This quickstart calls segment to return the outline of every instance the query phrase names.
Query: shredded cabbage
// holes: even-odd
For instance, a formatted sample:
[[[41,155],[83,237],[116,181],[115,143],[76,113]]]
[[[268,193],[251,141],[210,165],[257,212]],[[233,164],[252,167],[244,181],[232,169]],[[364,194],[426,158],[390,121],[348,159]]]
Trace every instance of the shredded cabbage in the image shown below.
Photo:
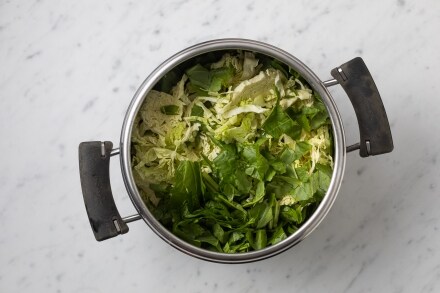
[[[135,119],[132,135],[132,162],[134,179],[145,202],[159,221],[176,235],[197,246],[227,253],[243,252],[260,249],[278,242],[295,232],[314,211],[325,194],[330,182],[333,166],[333,144],[331,127],[326,108],[321,99],[298,73],[275,60],[246,51],[230,52],[212,63],[198,64],[186,69],[169,88],[157,88],[149,92]]]

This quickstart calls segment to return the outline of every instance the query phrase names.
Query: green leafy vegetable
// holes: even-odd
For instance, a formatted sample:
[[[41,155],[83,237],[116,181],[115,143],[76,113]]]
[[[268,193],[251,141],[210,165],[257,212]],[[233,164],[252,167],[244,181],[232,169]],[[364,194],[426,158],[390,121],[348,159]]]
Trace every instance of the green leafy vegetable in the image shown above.
[[[268,204],[263,202],[264,203],[259,203],[249,210],[249,215],[253,221],[254,223],[255,228],[259,229],[265,227],[273,218],[272,211],[269,205]]]
[[[160,109],[161,113],[168,115],[179,115],[179,110],[180,110],[179,106],[175,105],[165,105],[167,106],[162,106]]]
[[[198,87],[202,90],[210,92],[217,92],[221,90],[222,86],[226,86],[228,81],[233,77],[234,70],[229,67],[209,70],[199,64],[198,64],[188,69],[186,72],[192,85]]]
[[[208,56],[209,62],[196,64],[191,67],[168,73],[147,96],[137,115],[133,128],[131,152],[134,179],[144,201],[155,217],[168,229],[177,236],[195,246],[224,253],[240,253],[261,249],[281,242],[298,229],[316,209],[329,187],[333,171],[333,146],[330,120],[324,103],[297,72],[276,60],[246,52],[231,52],[218,59],[212,54]]]
[[[281,135],[286,134],[293,138],[297,138],[301,133],[301,127],[298,123],[294,121],[289,117],[282,108],[279,103],[277,103],[269,116],[265,121],[262,127],[267,133],[274,137],[278,139]],[[279,93],[278,95],[277,95],[279,100]]]
[[[175,183],[171,191],[171,203],[175,208],[179,208],[181,205],[186,204],[190,210],[200,207],[200,200],[204,193],[199,162],[181,161],[176,171],[175,178]]]
[[[267,237],[266,230],[262,229],[256,231],[255,236],[254,248],[257,250],[265,248],[267,245]]]

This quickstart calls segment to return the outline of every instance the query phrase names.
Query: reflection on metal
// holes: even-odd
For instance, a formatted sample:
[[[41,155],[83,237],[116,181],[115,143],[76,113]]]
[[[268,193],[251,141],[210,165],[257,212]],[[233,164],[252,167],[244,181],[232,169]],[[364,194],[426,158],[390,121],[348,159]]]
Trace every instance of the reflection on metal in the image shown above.
[[[106,156],[105,143],[106,142],[101,142],[101,157],[105,157]]]
[[[328,80],[323,82],[324,86],[329,87],[333,86],[338,84],[338,81],[335,79],[330,79],[332,80]]]
[[[119,148],[115,148],[117,149],[112,149],[111,153],[110,154],[111,157],[117,155],[119,155],[120,151]]]
[[[141,217],[139,214],[135,214],[135,215],[128,216],[124,218],[121,219],[126,223],[128,223],[136,221],[142,218]]]

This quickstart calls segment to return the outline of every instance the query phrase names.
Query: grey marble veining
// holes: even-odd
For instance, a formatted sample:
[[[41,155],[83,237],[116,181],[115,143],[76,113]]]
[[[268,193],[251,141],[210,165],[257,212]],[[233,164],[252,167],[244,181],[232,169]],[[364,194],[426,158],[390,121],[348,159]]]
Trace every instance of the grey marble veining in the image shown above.
[[[437,96],[440,91],[440,40],[437,36],[440,26],[440,3],[436,1],[287,1],[38,1],[3,1],[0,5],[0,133],[3,139],[0,145],[1,162],[0,175],[0,292],[354,292],[440,292],[440,286],[440,203],[438,179],[440,175],[440,101]],[[222,265],[201,261],[182,254],[164,243],[142,222],[131,223],[129,234],[99,243],[92,236],[82,200],[78,173],[77,148],[80,141],[103,140],[118,141],[124,114],[136,89],[154,68],[171,55],[189,46],[212,38],[239,37],[260,40],[282,48],[302,60],[324,80],[329,78],[331,69],[356,56],[364,58],[382,95],[394,135],[395,151],[391,154],[365,159],[349,153],[343,185],[334,206],[320,226],[303,242],[280,255],[260,262],[240,265]],[[341,89],[335,86],[331,91],[342,115],[348,142],[357,142],[357,124],[352,107]],[[125,191],[117,159],[111,162],[112,187],[121,215],[133,215],[134,209]]]

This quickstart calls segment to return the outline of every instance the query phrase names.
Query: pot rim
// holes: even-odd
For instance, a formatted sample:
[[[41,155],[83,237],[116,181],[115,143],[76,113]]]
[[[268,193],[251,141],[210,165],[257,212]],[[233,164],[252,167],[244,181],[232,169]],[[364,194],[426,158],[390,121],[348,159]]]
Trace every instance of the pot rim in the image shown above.
[[[154,70],[144,81],[135,93],[126,113],[123,123],[120,141],[120,162],[124,182],[130,198],[138,213],[149,227],[163,240],[179,250],[197,258],[220,263],[242,263],[260,260],[279,254],[297,244],[310,234],[320,223],[329,211],[335,200],[341,184],[345,168],[346,156],[346,149],[345,136],[341,118],[333,98],[324,84],[307,66],[294,56],[274,46],[262,42],[245,39],[227,38],[229,39],[218,39],[200,43],[182,50],[165,61]],[[164,227],[151,213],[143,201],[137,189],[133,176],[131,166],[131,155],[130,148],[133,123],[139,109],[148,93],[165,74],[184,61],[209,52],[239,49],[255,52],[275,58],[296,70],[321,97],[327,109],[332,124],[334,144],[334,168],[330,184],[326,194],[317,208],[308,220],[294,233],[281,242],[257,251],[229,254],[210,251],[194,246],[177,237]]]

